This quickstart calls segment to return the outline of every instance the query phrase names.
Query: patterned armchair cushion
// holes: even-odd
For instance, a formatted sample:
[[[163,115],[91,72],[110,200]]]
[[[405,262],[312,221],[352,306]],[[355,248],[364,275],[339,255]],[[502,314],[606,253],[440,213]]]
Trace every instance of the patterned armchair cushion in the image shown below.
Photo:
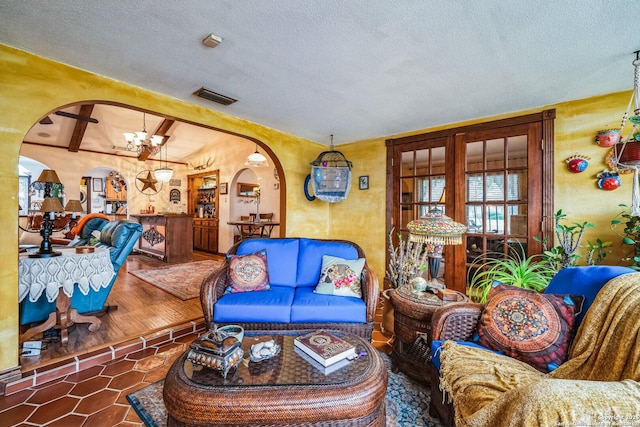
[[[489,349],[498,351],[527,363],[544,373],[556,368],[566,360],[576,314],[580,312],[583,297],[567,295],[544,294],[515,287],[499,284],[490,291],[489,298],[480,318],[477,334],[479,344]]]

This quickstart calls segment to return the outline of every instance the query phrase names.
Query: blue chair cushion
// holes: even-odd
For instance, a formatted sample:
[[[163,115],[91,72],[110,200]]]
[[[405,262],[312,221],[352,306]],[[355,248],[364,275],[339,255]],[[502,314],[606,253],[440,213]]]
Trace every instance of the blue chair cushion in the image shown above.
[[[300,246],[299,255],[297,259],[297,276],[296,281],[298,287],[315,287],[318,283],[321,271],[322,263],[322,256],[328,255],[350,260],[358,260],[358,253],[355,247],[348,243],[342,242],[316,240],[304,238],[300,238]]]
[[[440,340],[436,340],[431,343],[431,360],[434,366],[438,372],[440,372],[441,364],[440,357],[441,351],[441,346],[446,341]],[[480,345],[475,342],[469,341],[454,341],[458,344],[465,346],[473,347],[482,349],[493,352],[497,354],[504,354],[501,352],[496,350],[492,350],[487,348]]]
[[[245,255],[254,253],[264,249],[267,251],[267,264],[270,284],[273,286],[287,286],[293,288],[296,286],[297,263],[299,250],[299,239],[292,238],[284,239],[247,239],[240,244],[236,252],[237,255]]]
[[[362,298],[341,296],[317,294],[313,292],[313,288],[304,287],[296,289],[291,310],[291,323],[314,322],[343,322],[366,323],[366,306]]]
[[[214,322],[262,322],[289,323],[290,319],[291,307],[294,297],[294,288],[287,286],[278,286],[272,285],[271,291],[260,291],[224,294],[215,304],[214,317]]]
[[[576,317],[576,321],[573,330],[577,330],[588,309],[592,303],[600,289],[611,279],[620,275],[634,272],[636,271],[628,267],[614,266],[581,266],[579,267],[567,267],[559,271],[553,278],[543,293],[550,294],[562,294],[579,295],[584,297],[581,311]]]

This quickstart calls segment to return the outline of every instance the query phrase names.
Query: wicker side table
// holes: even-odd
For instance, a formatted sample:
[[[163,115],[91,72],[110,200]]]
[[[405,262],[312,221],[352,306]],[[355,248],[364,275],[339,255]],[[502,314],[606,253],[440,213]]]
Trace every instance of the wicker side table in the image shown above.
[[[430,362],[431,330],[431,320],[436,308],[446,304],[468,301],[467,297],[458,291],[458,301],[443,301],[433,294],[426,292],[417,293],[409,286],[403,286],[391,292],[391,300],[394,310],[394,322],[395,338],[392,349],[391,357],[393,373],[400,370],[415,379],[427,383],[431,382],[428,367]]]

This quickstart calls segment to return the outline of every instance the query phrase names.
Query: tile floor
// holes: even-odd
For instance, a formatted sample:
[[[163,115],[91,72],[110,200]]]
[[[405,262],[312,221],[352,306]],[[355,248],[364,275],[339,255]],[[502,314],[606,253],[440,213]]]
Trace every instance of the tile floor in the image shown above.
[[[201,322],[184,325],[114,347],[110,347],[104,351],[97,351],[84,358],[61,362],[33,376],[28,382],[20,381],[7,386],[7,394],[0,397],[0,425],[5,426],[90,427],[145,426],[126,400],[127,395],[163,378],[173,362],[205,328]],[[372,341],[374,346],[381,351],[390,353],[392,340],[380,331],[381,306],[377,312]]]

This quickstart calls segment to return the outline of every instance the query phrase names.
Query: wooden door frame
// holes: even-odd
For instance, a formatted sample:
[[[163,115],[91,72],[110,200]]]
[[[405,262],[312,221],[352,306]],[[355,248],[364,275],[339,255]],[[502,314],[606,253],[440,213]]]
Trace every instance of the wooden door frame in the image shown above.
[[[387,232],[398,225],[400,220],[399,195],[396,193],[400,175],[400,162],[402,149],[421,142],[427,146],[429,142],[435,139],[445,138],[446,162],[446,181],[464,182],[464,159],[459,147],[456,150],[456,143],[465,133],[486,131],[506,127],[539,122],[541,126],[541,141],[529,141],[529,144],[539,144],[542,152],[541,173],[543,178],[541,192],[536,190],[531,197],[541,197],[542,223],[540,224],[541,238],[553,241],[553,195],[554,173],[553,162],[555,108],[536,113],[430,132],[404,137],[387,139],[386,208],[386,218],[385,223]],[[445,269],[445,281],[449,288],[466,293],[466,251],[464,245],[445,246],[444,255],[448,264],[454,267]],[[452,212],[453,220],[465,218],[465,192],[455,191],[455,186],[447,185],[445,212]],[[386,265],[389,261],[389,254],[386,250]],[[538,229],[537,225],[529,230]]]

